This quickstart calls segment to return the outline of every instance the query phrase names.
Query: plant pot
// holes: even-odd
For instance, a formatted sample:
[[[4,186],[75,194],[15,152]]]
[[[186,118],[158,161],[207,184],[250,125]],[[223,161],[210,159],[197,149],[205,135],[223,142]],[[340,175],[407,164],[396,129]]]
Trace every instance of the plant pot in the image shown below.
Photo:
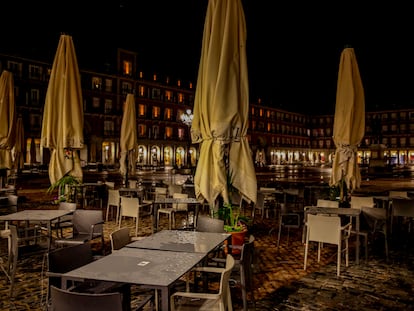
[[[245,230],[241,231],[229,232],[232,236],[232,245],[242,246],[245,242],[248,231],[246,228]],[[241,247],[239,248],[233,248],[231,253],[234,255],[239,255],[241,252]],[[225,241],[224,246],[225,244],[224,251],[227,256],[228,249],[227,246],[227,241]]]

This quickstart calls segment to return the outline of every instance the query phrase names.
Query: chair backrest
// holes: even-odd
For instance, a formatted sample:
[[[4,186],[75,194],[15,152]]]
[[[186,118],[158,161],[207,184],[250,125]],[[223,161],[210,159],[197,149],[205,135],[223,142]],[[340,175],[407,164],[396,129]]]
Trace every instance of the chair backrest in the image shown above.
[[[392,201],[392,215],[395,216],[410,217],[414,217],[414,199],[393,198]]]
[[[64,290],[56,287],[51,285],[51,311],[74,311],[72,310],[80,311],[122,311],[122,293],[118,292],[105,293],[99,294],[85,293],[81,293],[73,291]]]
[[[389,198],[404,198],[408,199],[409,198],[408,193],[407,191],[389,191]]]
[[[175,203],[174,202],[173,207],[176,211],[187,211],[188,209],[188,204],[186,203]],[[174,193],[173,196],[173,198],[178,198],[176,199],[184,198],[188,198],[188,194],[184,193]]]
[[[8,201],[8,208],[10,211],[11,212],[16,212],[18,211],[18,207],[19,199],[18,195],[10,194],[7,195]]]
[[[318,198],[316,207],[324,207],[335,208],[339,208],[339,201],[335,201],[323,199],[319,199]]]
[[[111,247],[112,251],[121,249],[123,247],[131,242],[130,229],[129,227],[122,227],[110,233],[110,235]]]
[[[51,251],[47,254],[47,259],[49,278],[49,285],[52,285],[60,287],[61,285],[61,275],[67,272],[87,264],[94,260],[91,245],[88,243],[84,243],[80,244],[74,245],[55,249]]]
[[[91,234],[91,238],[103,235],[103,224],[104,220],[103,217],[102,210],[90,210],[78,209],[74,211],[72,220],[74,228],[74,234]]]
[[[231,295],[230,290],[229,281],[232,270],[234,268],[235,262],[234,258],[229,254],[227,254],[226,259],[226,265],[222,273],[221,272],[220,285],[218,295],[220,295],[224,306],[224,310],[228,310],[228,304],[231,300],[227,298]]]
[[[167,196],[168,188],[164,187],[155,187],[155,199],[159,199],[166,198]]]
[[[276,188],[272,187],[261,187],[260,186],[259,191],[276,191]]]
[[[205,232],[214,232],[221,233],[225,232],[224,229],[224,222],[223,220],[204,215],[199,215],[197,218],[196,231]]]
[[[0,234],[1,238],[8,238],[8,256],[6,266],[3,266],[4,262],[2,258],[0,258],[0,264],[2,269],[6,274],[6,275],[9,280],[10,284],[9,296],[12,297],[14,296],[14,282],[17,265],[18,253],[18,236],[17,227],[14,225],[8,225],[8,229],[4,230],[1,230]]]
[[[375,207],[375,201],[373,196],[359,197],[361,196],[351,196],[350,205],[351,208],[361,209],[363,207]]]
[[[119,190],[112,189],[108,189],[108,200],[107,205],[110,206],[118,206],[119,208],[120,202],[120,195]]]
[[[241,252],[239,261],[242,269],[244,273],[244,277],[246,284],[242,284],[242,286],[246,286],[246,288],[251,290],[254,288],[250,288],[253,284],[252,285],[253,279],[253,275],[254,253],[255,252],[254,245],[255,239],[254,235],[250,234],[248,241],[243,244]]]
[[[182,187],[181,185],[173,184],[169,184],[168,189],[168,193],[171,197],[174,193],[182,193]]]
[[[136,180],[129,180],[128,183],[129,188],[136,188],[137,182]]]
[[[115,182],[107,181],[105,181],[105,185],[106,185],[108,189],[114,189],[115,187]]]
[[[257,195],[256,203],[255,204],[255,208],[259,209],[263,209],[265,204],[265,195],[262,193],[258,192]]]
[[[339,216],[334,216],[307,214],[307,226],[309,241],[323,242],[326,243],[339,245],[341,241],[341,221]]]
[[[127,197],[121,196],[121,203],[120,216],[134,217],[138,217],[139,207],[139,199],[135,197]]]

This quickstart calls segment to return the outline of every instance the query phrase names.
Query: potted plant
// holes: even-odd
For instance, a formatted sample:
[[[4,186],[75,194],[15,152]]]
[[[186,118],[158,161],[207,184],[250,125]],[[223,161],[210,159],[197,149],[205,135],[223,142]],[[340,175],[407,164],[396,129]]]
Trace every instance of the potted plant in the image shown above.
[[[246,236],[248,232],[248,227],[251,223],[251,220],[246,216],[240,214],[240,206],[233,203],[234,197],[236,197],[236,192],[238,196],[238,190],[233,187],[231,180],[231,173],[229,173],[227,177],[227,185],[229,192],[229,202],[224,202],[223,198],[219,196],[219,206],[217,211],[216,216],[224,221],[224,230],[232,235],[232,245],[241,245],[245,242]],[[232,250],[232,253],[240,253],[240,250],[236,248]],[[227,251],[226,247],[224,251]]]
[[[76,204],[76,185],[80,185],[80,180],[77,178],[73,176],[68,173],[64,175],[64,176],[54,183],[48,188],[47,193],[53,193],[56,189],[57,191],[57,196],[55,200],[55,203],[66,202],[68,203],[72,203]]]

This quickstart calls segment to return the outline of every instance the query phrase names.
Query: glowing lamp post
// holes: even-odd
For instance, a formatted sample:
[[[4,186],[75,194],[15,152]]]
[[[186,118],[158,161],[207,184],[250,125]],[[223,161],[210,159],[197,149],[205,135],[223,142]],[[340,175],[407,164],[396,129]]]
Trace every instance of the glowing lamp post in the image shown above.
[[[182,122],[186,125],[187,125],[188,129],[187,136],[188,134],[187,140],[188,138],[188,143],[186,155],[187,159],[187,164],[190,168],[191,164],[191,155],[190,151],[191,143],[191,136],[190,132],[193,119],[193,114],[191,110],[192,109],[187,109],[180,117]]]

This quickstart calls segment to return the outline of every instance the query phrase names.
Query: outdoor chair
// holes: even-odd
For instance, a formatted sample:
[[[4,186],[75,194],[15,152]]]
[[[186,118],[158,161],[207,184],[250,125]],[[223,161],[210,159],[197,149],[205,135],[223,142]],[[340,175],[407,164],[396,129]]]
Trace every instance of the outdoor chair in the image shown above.
[[[303,215],[303,211],[301,212],[293,210],[289,210],[288,206],[284,203],[280,203],[280,213],[278,219],[278,229],[277,248],[279,247],[281,238],[282,228],[286,228],[287,230],[287,247],[289,244],[290,230],[293,229],[300,229],[301,227]]]
[[[231,247],[236,247],[241,249],[239,259],[235,258],[235,266],[230,277],[230,287],[240,287],[242,294],[243,306],[243,310],[246,311],[248,310],[248,301],[252,302],[255,310],[254,286],[253,269],[254,271],[255,252],[254,245],[255,239],[254,235],[250,234],[249,238],[242,246],[236,245]],[[215,263],[224,266],[227,259],[223,258],[214,258],[210,262]],[[250,293],[250,299],[248,299],[247,294]]]
[[[140,217],[145,217],[147,216],[151,218],[151,229],[153,233],[153,203],[144,203],[140,204],[138,198],[134,197],[127,197],[121,196],[121,204],[120,213],[118,221],[118,228],[121,228],[122,222],[126,217],[132,217],[135,221],[135,236],[138,236],[138,233]]]
[[[207,310],[212,311],[217,310],[228,311],[232,310],[232,304],[231,293],[229,283],[230,276],[235,264],[234,258],[229,253],[226,258],[226,264],[224,268],[212,267],[198,267],[197,270],[200,273],[211,273],[218,274],[220,277],[218,289],[216,293],[206,292],[196,292],[186,291],[184,292],[180,291],[173,293],[170,297],[170,301],[171,311],[192,310],[190,311],[201,310]]]
[[[101,241],[99,246],[102,253],[104,253],[105,246],[104,243],[104,239],[103,226],[104,222],[101,210],[88,210],[78,209],[74,211],[72,220],[73,228],[71,236],[55,240],[55,245],[60,247],[89,242],[98,239]]]
[[[172,203],[172,207],[163,207],[158,209],[157,214],[157,232],[158,230],[160,219],[160,215],[165,213],[168,217],[168,227],[171,231],[171,229],[176,227],[176,213],[185,213],[186,217],[186,225],[188,226],[189,219],[188,215],[189,213],[188,208],[188,204],[186,203]],[[184,198],[188,198],[188,194],[182,193],[173,193],[172,198],[180,199]]]
[[[109,218],[109,214],[111,214],[113,220],[114,219],[117,224],[118,222],[119,213],[120,207],[120,199],[121,201],[119,190],[112,189],[108,189],[108,195],[106,211],[106,216],[105,218],[107,222]]]
[[[393,198],[392,203],[392,211],[390,223],[391,233],[394,233],[395,229],[394,230],[396,219],[401,226],[399,228],[401,232],[404,228],[406,233],[410,233],[412,228],[413,221],[414,215],[414,199]]]
[[[110,237],[111,247],[112,252],[120,249],[131,242],[130,229],[129,227],[122,227],[111,232],[109,236]]]
[[[257,195],[257,199],[255,204],[254,205],[252,213],[252,219],[254,222],[256,214],[256,210],[260,212],[262,221],[266,212],[266,208],[267,208],[265,204],[265,195],[262,193],[258,192]]]
[[[384,247],[386,259],[388,262],[388,212],[386,208],[382,208],[362,207],[362,215],[365,222],[363,223],[367,225],[364,229],[363,225],[360,230],[361,232],[366,234],[368,240],[374,241],[378,233],[383,235],[384,243]],[[365,248],[365,257],[368,261],[368,246],[366,243]]]
[[[0,230],[0,238],[4,238],[8,240],[7,247],[7,261],[0,256],[0,268],[5,274],[7,278],[9,283],[10,283],[9,296],[11,298],[15,296],[14,288],[16,268],[17,268],[18,250],[18,236],[17,229],[15,225],[9,225],[7,230]]]
[[[348,241],[351,231],[352,224],[350,223],[344,226],[341,226],[341,220],[339,216],[318,215],[308,214],[307,217],[307,222],[306,226],[307,230],[305,246],[304,263],[304,270],[306,270],[308,257],[309,242],[318,242],[318,250],[317,261],[320,262],[322,243],[325,243],[337,245],[337,276],[340,276],[341,258],[342,253],[345,253],[345,263],[348,267],[349,259],[349,248]],[[342,246],[344,242],[345,247]]]
[[[117,292],[96,294],[75,292],[58,288],[54,286],[51,286],[51,305],[48,311],[120,311],[124,311],[122,300],[123,298],[122,293]]]
[[[58,238],[62,238],[64,237],[63,232],[64,229],[71,228],[73,227],[73,216],[74,215],[70,214],[69,215],[65,215],[51,222],[51,229],[55,231]],[[61,202],[59,204],[59,209],[66,210],[75,211],[77,207],[77,203]]]

